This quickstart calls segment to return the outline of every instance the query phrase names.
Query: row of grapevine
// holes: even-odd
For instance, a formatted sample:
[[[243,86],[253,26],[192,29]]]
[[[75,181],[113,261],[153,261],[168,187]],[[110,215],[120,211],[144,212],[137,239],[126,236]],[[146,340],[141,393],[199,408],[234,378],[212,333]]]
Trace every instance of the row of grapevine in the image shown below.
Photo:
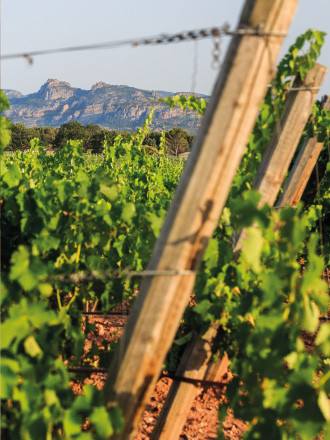
[[[119,137],[112,146],[105,145],[103,159],[95,161],[84,155],[78,142],[70,141],[65,148],[53,155],[47,155],[36,139],[31,142],[31,149],[27,153],[19,152],[4,158],[1,166],[2,214],[2,229],[5,238],[2,242],[2,373],[3,377],[2,398],[5,406],[2,412],[3,432],[6,438],[75,438],[80,428],[79,414],[95,420],[95,433],[105,439],[121,422],[117,412],[110,414],[107,428],[102,427],[101,415],[105,411],[100,393],[95,389],[86,390],[87,395],[76,398],[70,390],[68,368],[79,364],[83,352],[84,334],[81,327],[83,309],[87,301],[99,300],[101,309],[104,313],[133,294],[140,278],[127,279],[119,275],[128,269],[138,271],[144,269],[183,167],[183,161],[168,161],[162,151],[157,158],[147,156],[142,144],[150,121],[146,121],[145,126],[132,135],[128,143],[123,143]],[[92,280],[78,285],[66,281],[65,276],[73,273],[93,274]],[[100,360],[100,367],[108,367],[108,352]],[[92,433],[84,433],[81,438],[88,438]]]

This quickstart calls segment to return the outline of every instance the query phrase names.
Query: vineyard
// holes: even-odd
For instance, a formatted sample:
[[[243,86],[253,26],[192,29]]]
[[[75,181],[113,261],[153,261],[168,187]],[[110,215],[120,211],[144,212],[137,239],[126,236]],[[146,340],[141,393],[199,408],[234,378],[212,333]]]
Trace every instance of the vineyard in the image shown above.
[[[198,387],[204,382],[222,384],[218,369],[226,363],[234,377],[226,387],[226,402],[220,407],[219,420],[223,422],[230,407],[236,417],[248,424],[244,439],[299,439],[328,438],[330,417],[328,396],[330,392],[328,289],[330,262],[330,169],[329,160],[330,124],[329,99],[321,102],[314,99],[327,70],[316,63],[325,33],[309,30],[298,39],[278,65],[276,75],[268,88],[268,76],[264,78],[265,97],[261,104],[256,101],[257,117],[252,133],[246,128],[247,146],[242,133],[242,155],[229,158],[225,169],[233,168],[233,178],[213,191],[225,206],[213,212],[217,202],[207,195],[209,204],[197,212],[203,223],[214,217],[214,227],[193,230],[197,223],[192,208],[185,217],[180,216],[182,241],[188,241],[192,249],[161,263],[163,254],[178,243],[167,239],[171,236],[169,216],[185,202],[183,187],[189,168],[197,169],[196,149],[203,136],[199,136],[188,161],[166,157],[164,133],[156,155],[145,147],[145,139],[152,130],[152,112],[142,127],[128,137],[117,136],[111,144],[103,143],[102,154],[92,158],[84,153],[80,141],[71,141],[51,155],[38,139],[32,140],[28,151],[3,152],[1,166],[1,321],[1,418],[3,438],[28,440],[134,438],[141,415],[160,374],[176,378],[152,437],[165,440],[179,438],[186,414],[178,416],[177,406],[190,408]],[[88,353],[84,348],[86,335],[96,329],[85,316],[95,313],[104,317],[129,312],[127,330],[118,341],[100,346],[92,342]],[[303,189],[290,198],[288,189],[303,150],[312,140],[319,150],[308,176],[305,170]],[[210,120],[216,102],[180,96],[163,100],[169,105],[197,111],[206,120]],[[111,366],[104,390],[86,384],[81,394],[74,393],[72,384],[80,381],[88,372],[108,370]],[[272,160],[287,130],[294,138],[274,166]],[[10,122],[1,116],[1,146],[4,150],[10,141]],[[283,174],[270,183],[266,172],[273,166]],[[302,336],[313,335],[314,349],[307,351]],[[155,307],[145,314],[150,304],[149,291],[156,291]],[[133,378],[134,365],[139,365],[139,354],[147,371],[139,370]],[[9,107],[8,99],[1,93],[1,112]],[[196,190],[187,203],[191,208],[200,193]],[[167,289],[173,292],[173,301],[167,304]],[[310,176],[316,162],[317,177],[315,181]],[[143,326],[151,328],[155,327],[150,337]],[[169,314],[159,318],[165,308]],[[242,131],[247,123],[241,118]],[[180,264],[186,257],[190,264]],[[177,313],[177,323],[170,314]],[[201,188],[207,176],[200,179]],[[156,340],[154,353],[151,340]],[[140,345],[135,342],[142,335]]]

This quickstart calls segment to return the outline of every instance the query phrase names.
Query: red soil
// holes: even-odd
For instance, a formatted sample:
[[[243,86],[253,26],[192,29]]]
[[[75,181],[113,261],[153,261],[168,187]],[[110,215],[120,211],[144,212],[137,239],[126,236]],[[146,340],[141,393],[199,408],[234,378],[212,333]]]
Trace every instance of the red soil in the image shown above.
[[[207,440],[216,439],[218,429],[220,429],[218,419],[218,412],[219,406],[225,401],[225,388],[215,388],[199,388],[198,394],[188,415],[186,423],[180,436],[180,440]],[[90,323],[95,325],[95,330],[87,335],[85,346],[85,354],[91,349],[93,342],[97,344],[101,350],[104,349],[104,342],[110,343],[118,339],[121,335],[125,324],[127,320],[127,316],[123,315],[113,315],[109,316],[99,315],[89,315],[85,317]],[[149,439],[155,425],[168,392],[171,385],[171,379],[163,378],[158,382],[149,404],[144,413],[136,440],[145,440]],[[230,412],[221,428],[225,436],[226,440],[238,440],[242,438],[246,426],[242,421],[235,419]],[[75,393],[81,393],[84,384],[92,384],[98,388],[102,389],[106,379],[106,373],[93,373],[83,380],[73,381],[71,385]],[[303,331],[302,335],[306,348],[310,353],[315,347],[315,339],[317,332],[313,334]],[[320,318],[320,325],[323,322],[329,322],[330,317],[328,312],[327,316]],[[116,310],[120,312],[128,311],[128,303]],[[225,381],[230,379],[231,374],[229,370],[222,380]],[[95,366],[99,357],[95,356],[90,362]],[[329,283],[329,273],[327,278]]]
[[[219,427],[218,414],[217,416],[219,405],[225,400],[224,389],[215,388],[199,388],[198,395],[188,415],[186,424],[180,436],[180,440],[209,440],[217,438],[217,431]],[[88,315],[87,318],[89,322],[95,325],[95,330],[87,336],[85,347],[86,354],[91,349],[93,341],[102,349],[104,341],[111,342],[117,339],[122,333],[122,328],[127,319],[127,316],[116,316]],[[150,402],[145,411],[136,440],[147,440],[149,438],[166,397],[172,381],[166,378],[159,380]],[[222,428],[227,440],[236,440],[241,439],[245,427],[244,423],[234,418],[232,414],[229,414]],[[103,373],[94,373],[83,379],[72,382],[72,388],[76,394],[82,393],[83,384],[92,384],[102,390],[107,375]],[[92,361],[97,361],[97,356]]]

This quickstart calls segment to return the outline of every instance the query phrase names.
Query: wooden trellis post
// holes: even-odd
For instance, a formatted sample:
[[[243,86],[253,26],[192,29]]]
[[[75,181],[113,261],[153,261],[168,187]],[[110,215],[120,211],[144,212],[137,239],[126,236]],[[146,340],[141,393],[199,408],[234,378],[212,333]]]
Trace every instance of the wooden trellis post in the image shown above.
[[[285,104],[285,109],[279,125],[280,129],[276,130],[267,148],[256,175],[254,189],[262,190],[261,206],[268,201],[269,206],[273,205],[305,127],[317,95],[317,88],[321,86],[328,69],[318,64],[309,73],[302,83],[298,78],[293,84],[294,91],[290,92]],[[151,440],[178,440],[186,420],[187,414],[190,409],[197,394],[198,387],[192,384],[174,381],[171,387],[151,436]],[[217,325],[214,323],[202,338],[195,336],[188,345],[182,358],[176,374],[198,380],[216,380],[220,381],[228,365],[228,359],[225,355],[215,364],[210,363],[213,352],[212,343],[217,333]],[[246,234],[242,231],[235,245],[235,251],[239,252]]]
[[[281,197],[277,204],[277,207],[292,205],[296,207],[302,196],[308,181],[315,166],[323,146],[324,142],[318,142],[316,137],[311,138],[307,138],[300,150],[296,160],[288,178]],[[323,105],[324,110],[330,110],[330,96],[327,96],[326,100]]]
[[[279,190],[285,176],[310,114],[318,92],[326,76],[328,69],[324,65],[316,64],[307,74],[303,82],[299,80],[294,83],[293,88],[298,90],[288,94],[288,103],[280,123],[281,127],[279,136],[276,131],[265,153],[255,179],[253,187],[261,193],[260,206],[266,203],[274,204]],[[280,144],[280,148],[275,147]]]
[[[318,91],[324,80],[328,71],[326,67],[320,64],[316,64],[306,75],[303,81],[298,78],[293,85],[293,91],[288,93],[285,109],[279,125],[279,129],[275,131],[265,152],[253,183],[253,189],[259,191],[261,195],[259,206],[260,207],[267,203],[272,207],[275,202],[278,194],[293,157],[314,104]],[[244,239],[247,231],[243,230],[238,237],[234,249],[235,253],[240,251]]]
[[[111,367],[105,387],[106,406],[118,405],[122,410],[125,421],[123,432],[114,438],[126,440],[134,438],[144,409],[151,395],[162,368],[162,364],[175,336],[181,318],[194,284],[197,270],[209,239],[216,225],[228,195],[230,187],[257,116],[260,105],[272,76],[281,45],[297,6],[298,0],[246,0],[238,27],[254,32],[234,36],[231,43],[201,126],[160,235],[152,254],[148,270],[170,272],[166,276],[163,272],[143,280],[140,291],[130,316],[114,362]],[[173,270],[190,271],[177,274],[173,276]]]

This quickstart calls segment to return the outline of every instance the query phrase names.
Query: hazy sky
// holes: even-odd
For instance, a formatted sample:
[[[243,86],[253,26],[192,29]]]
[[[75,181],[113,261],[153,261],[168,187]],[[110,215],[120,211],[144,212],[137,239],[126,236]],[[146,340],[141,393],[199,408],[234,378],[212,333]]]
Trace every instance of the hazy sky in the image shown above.
[[[47,0],[1,0],[1,48],[2,54],[118,40],[216,26],[228,22],[233,29],[236,25],[244,0],[139,0],[57,0],[56,2]],[[102,50],[35,57],[31,67],[24,59],[1,61],[1,87],[19,90],[23,93],[36,92],[49,77],[69,82],[72,86],[88,89],[99,80],[111,84],[123,84],[151,90],[190,91],[192,84],[194,49],[194,42],[163,46],[134,48],[127,47],[109,50]],[[282,54],[299,34],[310,28],[318,29],[330,33],[330,0],[300,0],[298,10],[283,47]],[[213,44],[211,40],[198,42],[198,54],[196,92],[210,94],[217,72],[211,68],[211,55]],[[330,34],[327,38],[319,62],[330,68]],[[330,94],[330,73],[322,87],[322,94]],[[229,42],[229,37],[224,37],[222,46],[224,52]]]

